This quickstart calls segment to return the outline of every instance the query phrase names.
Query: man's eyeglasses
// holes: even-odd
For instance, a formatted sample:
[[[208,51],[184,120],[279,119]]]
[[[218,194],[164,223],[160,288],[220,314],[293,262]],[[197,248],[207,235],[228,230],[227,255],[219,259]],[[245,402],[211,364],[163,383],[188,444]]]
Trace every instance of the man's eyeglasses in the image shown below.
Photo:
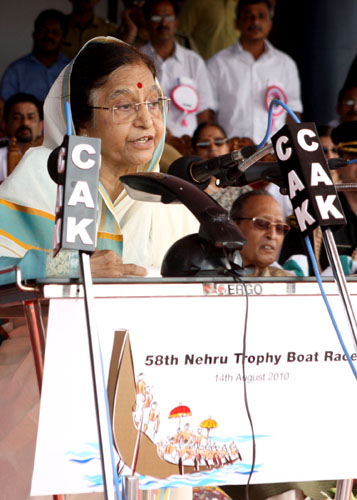
[[[222,146],[226,143],[228,139],[226,138],[215,138],[211,140],[209,140],[198,142],[196,143],[196,147],[205,149],[211,146],[211,142],[213,142],[214,145],[218,146]]]
[[[151,21],[157,23],[163,22],[161,21],[164,20],[167,22],[173,22],[176,18],[176,16],[174,15],[152,15],[150,18]]]
[[[344,99],[346,100],[342,100],[342,104],[346,106],[351,106],[349,107],[354,106],[357,102],[357,100],[353,99]]]
[[[249,220],[253,222],[255,228],[264,231],[270,230],[271,226],[275,226],[276,228],[276,232],[281,235],[285,235],[289,232],[290,228],[290,226],[286,224],[282,223],[275,223],[268,220],[264,218],[258,217],[249,218],[247,217],[240,217],[235,220]]]
[[[127,103],[119,104],[109,107],[89,106],[93,109],[111,110],[113,122],[116,124],[128,123],[134,120],[139,110],[139,105],[145,105],[146,108],[150,113],[153,118],[161,118],[165,112],[167,113],[171,99],[167,97],[160,97],[156,100],[152,101],[145,101],[138,103]]]

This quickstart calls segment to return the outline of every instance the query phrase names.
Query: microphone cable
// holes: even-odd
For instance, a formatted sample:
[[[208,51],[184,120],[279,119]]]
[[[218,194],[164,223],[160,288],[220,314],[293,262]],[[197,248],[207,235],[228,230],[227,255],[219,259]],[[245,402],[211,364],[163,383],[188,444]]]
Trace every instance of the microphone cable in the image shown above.
[[[283,107],[290,115],[294,120],[296,123],[300,123],[300,121],[296,114],[282,101],[277,99],[273,99],[270,104],[269,106],[268,115],[268,122],[265,136],[264,137],[260,144],[257,145],[257,149],[261,148],[265,145],[269,138],[271,133],[272,121],[272,114],[273,108],[275,105],[279,105]]]
[[[250,410],[248,399],[247,383],[246,372],[247,330],[248,323],[249,301],[249,295],[244,280],[240,279],[242,278],[232,270],[229,273],[233,278],[235,282],[241,283],[245,292],[246,306],[244,321],[244,326],[242,344],[242,365],[243,385],[244,401],[246,412],[250,427],[251,431],[252,441],[252,461],[247,482],[245,484],[245,500],[249,500],[249,488],[251,479],[254,472],[256,460],[256,443],[254,427],[252,416]]]
[[[341,333],[324,289],[321,277],[309,237],[307,235],[304,239],[319,287],[324,301],[338,338],[341,346],[346,356],[347,360],[356,379],[357,379],[357,370],[348,352]],[[268,115],[268,124],[266,133],[264,138],[257,147],[258,149],[264,146],[270,135],[272,119],[272,112],[273,106],[278,105],[284,107],[297,124],[301,122],[294,112],[283,102],[277,99],[273,99],[270,104]],[[347,163],[357,163],[357,159]]]

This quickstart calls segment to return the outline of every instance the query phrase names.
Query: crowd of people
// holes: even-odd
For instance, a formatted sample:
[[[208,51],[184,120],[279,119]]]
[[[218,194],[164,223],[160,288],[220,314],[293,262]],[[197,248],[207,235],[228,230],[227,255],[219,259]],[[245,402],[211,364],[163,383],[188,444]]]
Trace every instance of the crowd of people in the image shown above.
[[[52,254],[53,225],[55,218],[56,188],[47,171],[47,160],[52,150],[61,144],[67,129],[62,108],[69,101],[75,135],[101,138],[101,159],[97,250],[90,259],[94,277],[145,276],[150,268],[159,268],[167,249],[180,238],[198,231],[198,223],[186,206],[134,201],[125,191],[119,176],[140,171],[155,172],[183,154],[195,154],[207,160],[247,145],[259,145],[266,135],[270,102],[277,97],[299,116],[303,116],[298,69],[291,57],[274,47],[268,39],[274,21],[274,3],[270,0],[236,0],[208,2],[188,0],[178,3],[173,0],[147,0],[125,8],[120,25],[107,22],[95,15],[96,1],[71,0],[72,12],[67,16],[53,8],[42,12],[35,20],[32,51],[10,64],[1,77],[0,94],[3,103],[0,150],[0,267],[19,265],[25,278],[79,276],[79,261],[74,252],[62,251],[54,258]],[[241,251],[243,264],[256,276],[299,276],[312,274],[305,245],[297,229],[289,199],[281,195],[277,187],[263,182],[249,186],[220,188],[213,177],[205,192],[227,210],[247,240]],[[357,157],[357,86],[352,70],[337,99],[338,121],[318,129],[326,158],[339,156],[349,160]],[[337,248],[345,260],[346,273],[354,272],[357,259],[357,194],[349,191],[339,195],[348,223],[335,233]],[[36,428],[36,417],[30,425],[26,415],[36,407],[37,401],[30,398],[23,409],[23,420],[0,420],[4,438],[0,442],[0,456],[5,456],[6,436],[17,432],[28,435],[28,448],[20,461],[15,449],[3,471],[16,476],[16,467],[30,467]],[[30,478],[28,473],[18,485],[1,482],[11,498],[28,498]],[[292,119],[284,108],[275,108],[269,137]],[[311,236],[321,270],[328,273],[328,261],[319,237],[315,234]],[[357,182],[357,165],[337,170],[335,182]],[[31,353],[20,334],[10,333],[22,348],[13,370]],[[1,327],[4,338],[17,326],[8,322]],[[0,387],[8,394],[9,382],[0,378]]]
[[[275,1],[269,0],[249,0],[213,2],[210,8],[200,2],[169,0],[149,0],[126,4],[119,24],[108,22],[95,14],[96,0],[87,1],[71,0],[73,10],[68,15],[51,8],[39,13],[34,24],[32,51],[11,63],[2,75],[0,86],[1,109],[0,183],[11,173],[29,148],[40,145],[44,138],[42,105],[57,78],[88,40],[96,36],[113,36],[133,46],[152,60],[163,94],[168,97],[169,111],[166,115],[165,136],[160,163],[161,170],[166,171],[172,161],[182,155],[195,153],[203,158],[218,156],[248,144],[260,144],[292,119],[284,107],[273,107],[270,133],[266,136],[270,101],[280,98],[300,119],[303,115],[298,67],[291,57],[274,47],[268,40],[273,25]],[[276,185],[263,182],[242,188],[234,187],[219,188],[213,176],[206,192],[228,211],[239,194],[251,189],[263,188],[279,202],[285,220],[294,228],[294,218],[289,198],[282,195]],[[357,118],[357,92],[354,63],[336,100],[337,119],[333,120],[320,137],[330,141],[331,131],[345,122],[354,122]],[[300,252],[306,256],[306,249],[296,230],[292,230],[279,255],[279,263],[298,275],[312,274],[308,260],[301,266]],[[345,141],[354,141],[354,129],[352,124],[348,130],[333,134],[335,155],[347,156]],[[355,240],[350,230],[347,247],[345,237],[339,251],[354,260]],[[334,181],[342,181],[341,175],[353,181],[352,168],[339,172]],[[351,206],[353,193],[348,192],[340,196],[348,201],[346,208]],[[322,270],[329,266],[322,248]],[[356,215],[352,206],[349,221]],[[348,156],[353,157],[350,146]]]

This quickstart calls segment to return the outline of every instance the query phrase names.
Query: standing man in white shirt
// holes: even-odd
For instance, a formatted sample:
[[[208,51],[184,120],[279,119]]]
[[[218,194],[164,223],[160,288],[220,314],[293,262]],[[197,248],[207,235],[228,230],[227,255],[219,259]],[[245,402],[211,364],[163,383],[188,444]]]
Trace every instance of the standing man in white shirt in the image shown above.
[[[296,63],[288,55],[272,46],[267,38],[272,28],[274,9],[270,0],[239,0],[236,10],[236,26],[241,32],[241,36],[235,44],[219,52],[208,60],[208,68],[215,98],[215,105],[217,109],[216,120],[226,131],[229,138],[236,136],[241,137],[249,137],[258,145],[265,136],[268,122],[268,108],[272,99],[278,98],[283,101],[296,113],[302,113],[302,104],[300,94],[300,82]],[[273,119],[271,135],[283,126],[287,118],[287,112],[280,106],[275,106],[273,110]]]
[[[140,49],[153,59],[157,70],[159,80],[165,95],[171,97],[172,101],[167,118],[167,128],[172,135],[179,137],[186,135],[192,136],[197,124],[212,119],[214,109],[214,100],[208,74],[203,59],[195,52],[179,45],[175,40],[175,35],[178,28],[178,6],[174,0],[147,0],[143,7],[145,17],[148,23],[150,42]]]

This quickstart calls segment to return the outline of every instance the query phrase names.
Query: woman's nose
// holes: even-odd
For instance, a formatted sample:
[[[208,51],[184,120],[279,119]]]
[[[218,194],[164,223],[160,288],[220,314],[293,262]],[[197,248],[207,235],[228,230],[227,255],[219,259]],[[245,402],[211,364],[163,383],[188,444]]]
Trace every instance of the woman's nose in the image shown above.
[[[140,104],[137,109],[136,115],[134,121],[138,123],[143,123],[147,126],[152,124],[152,116],[145,103],[140,103]]]

